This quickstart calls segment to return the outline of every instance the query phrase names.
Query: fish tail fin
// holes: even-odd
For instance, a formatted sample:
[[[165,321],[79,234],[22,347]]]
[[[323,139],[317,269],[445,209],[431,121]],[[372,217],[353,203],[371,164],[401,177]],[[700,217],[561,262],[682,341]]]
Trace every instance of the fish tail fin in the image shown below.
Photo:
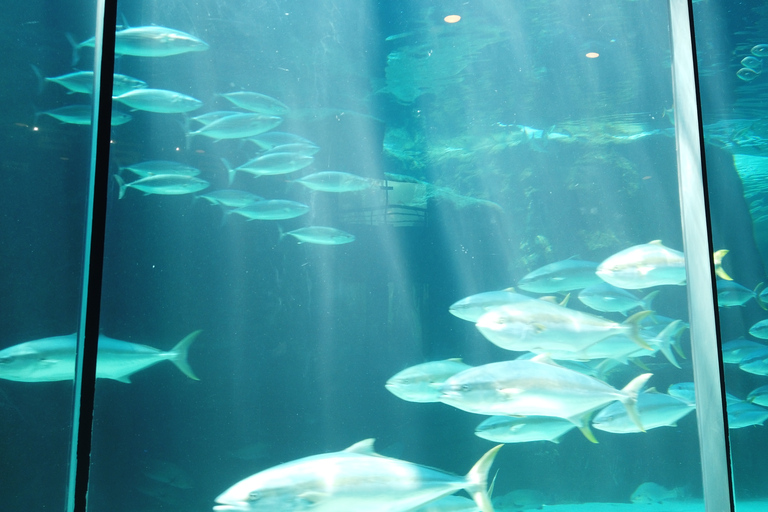
[[[755,295],[755,299],[758,305],[764,310],[768,310],[768,308],[763,300],[761,299],[760,294],[763,290],[764,286],[764,282],[760,282],[755,288],[754,291]]]
[[[199,380],[188,363],[187,359],[189,346],[191,345],[202,331],[201,330],[197,330],[184,337],[180,342],[176,344],[171,351],[172,355],[171,362],[177,366],[178,369],[188,377],[194,380]]]
[[[278,243],[282,241],[287,235],[287,233],[285,233],[282,227],[283,226],[278,225],[279,236]]]
[[[67,32],[65,35],[67,39],[72,47],[72,59],[71,63],[72,67],[76,66],[79,60],[79,52],[80,46],[74,38],[71,33]]]
[[[659,289],[648,294],[642,299],[643,307],[646,310],[652,310],[652,303],[653,301],[659,293]]]
[[[231,186],[234,180],[236,172],[236,170],[232,168],[229,162],[225,158],[221,158],[221,160],[225,167],[227,171],[228,175],[228,184]]]
[[[127,185],[125,182],[119,175],[115,174],[114,177],[117,182],[118,182],[119,188],[119,192],[118,199],[122,199],[124,196],[126,191]]]
[[[676,359],[671,349],[676,340],[672,336],[678,331],[678,325],[682,322],[679,320],[675,320],[665,327],[656,339],[660,350],[672,365],[679,369],[681,368]]]
[[[626,385],[621,391],[624,396],[621,399],[621,401],[627,411],[629,417],[641,431],[646,432],[641,422],[637,408],[637,398],[638,394],[647,381],[654,374],[650,373],[646,373],[635,378]]]
[[[730,281],[734,280],[725,272],[722,266],[722,260],[725,255],[728,254],[729,250],[725,249],[717,251],[713,254],[713,258],[715,267],[715,272],[720,278]]]
[[[625,320],[622,325],[626,325],[630,328],[629,337],[631,339],[640,346],[645,349],[652,350],[650,346],[640,335],[640,322],[644,319],[653,314],[653,312],[649,310],[645,310],[634,314]]]
[[[466,484],[465,489],[470,495],[482,512],[495,512],[489,495],[487,491],[487,480],[489,471],[498,451],[504,445],[497,445],[484,454],[468,473],[466,477]]]

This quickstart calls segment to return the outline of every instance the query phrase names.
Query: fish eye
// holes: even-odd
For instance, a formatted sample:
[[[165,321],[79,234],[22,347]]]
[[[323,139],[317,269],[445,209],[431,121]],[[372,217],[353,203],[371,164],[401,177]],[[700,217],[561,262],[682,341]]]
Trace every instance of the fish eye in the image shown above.
[[[471,389],[469,384],[462,384],[460,389],[462,390],[460,391],[467,392],[471,390],[469,389]]]
[[[254,501],[259,500],[261,496],[259,492],[257,491],[251,491],[248,496],[249,501]]]

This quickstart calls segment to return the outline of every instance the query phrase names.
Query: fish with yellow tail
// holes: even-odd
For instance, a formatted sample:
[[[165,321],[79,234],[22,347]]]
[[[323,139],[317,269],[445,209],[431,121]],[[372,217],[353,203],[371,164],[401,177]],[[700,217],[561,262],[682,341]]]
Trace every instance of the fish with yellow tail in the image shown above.
[[[465,477],[457,476],[424,466],[377,454],[373,447],[374,439],[366,439],[342,451],[306,457],[269,468],[240,481],[218,496],[213,510],[219,512],[355,512],[363,510],[370,512],[405,512],[464,489],[483,512],[495,512],[487,491],[487,474],[501,445],[496,446],[484,454]]]
[[[646,244],[637,245],[614,254],[598,265],[596,274],[607,283],[623,289],[639,289],[661,285],[686,285],[685,257],[683,253],[664,246],[659,239]],[[729,250],[720,250],[712,254],[716,273],[719,277],[728,281],[733,280],[722,267],[722,260]]]

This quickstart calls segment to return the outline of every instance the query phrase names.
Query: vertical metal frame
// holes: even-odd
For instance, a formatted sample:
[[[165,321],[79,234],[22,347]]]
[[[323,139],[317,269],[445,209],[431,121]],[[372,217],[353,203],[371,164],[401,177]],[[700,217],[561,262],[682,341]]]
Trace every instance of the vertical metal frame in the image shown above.
[[[83,268],[83,275],[74,385],[72,432],[66,510],[70,512],[85,512],[89,477],[92,427],[98,343],[107,199],[110,143],[111,131],[111,113],[117,0],[96,0],[96,9],[94,71],[94,93],[92,97],[92,126],[88,197]]]
[[[672,67],[679,187],[684,246],[686,261],[687,287],[701,463],[705,508],[706,512],[725,512],[734,510],[729,448],[727,434],[727,416],[724,398],[725,394],[719,339],[719,326],[716,299],[716,283],[712,259],[713,253],[704,161],[704,146],[693,34],[692,4],[687,0],[670,0],[670,26],[672,45]]]

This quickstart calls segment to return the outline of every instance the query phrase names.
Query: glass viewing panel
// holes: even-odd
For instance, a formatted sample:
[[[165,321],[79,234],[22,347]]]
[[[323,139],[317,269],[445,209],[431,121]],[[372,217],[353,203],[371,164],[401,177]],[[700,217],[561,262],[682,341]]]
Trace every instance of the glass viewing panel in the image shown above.
[[[673,503],[703,510],[688,331],[671,91],[668,6],[662,2],[289,2],[235,2],[119,3],[116,72],[126,77],[114,93],[116,117],[131,120],[113,129],[111,179],[89,506],[91,510],[166,510],[407,510],[431,507],[476,507],[503,511],[561,505]]]
[[[764,446],[766,439],[764,423],[768,417],[768,386],[767,304],[765,256],[768,252],[768,198],[764,183],[768,174],[768,159],[765,118],[768,83],[761,74],[764,55],[768,55],[768,40],[764,29],[768,16],[764,2],[742,2],[735,4],[704,2],[695,5],[694,14],[705,140],[707,174],[714,246],[729,250],[726,267],[733,281],[718,280],[718,303],[727,399],[729,429],[736,509],[747,508],[747,502],[764,501],[768,496],[764,484],[767,465],[755,447]]]
[[[0,316],[0,455],[0,484],[3,510],[64,510],[66,504],[72,430],[74,355],[80,314],[91,143],[91,121],[92,59],[84,58],[73,69],[72,50],[66,34],[92,32],[95,24],[95,2],[62,2],[52,8],[50,2],[34,1],[4,7],[2,21],[4,68],[0,82],[4,104],[0,112],[0,138],[2,175],[0,229],[2,236],[2,306]]]

